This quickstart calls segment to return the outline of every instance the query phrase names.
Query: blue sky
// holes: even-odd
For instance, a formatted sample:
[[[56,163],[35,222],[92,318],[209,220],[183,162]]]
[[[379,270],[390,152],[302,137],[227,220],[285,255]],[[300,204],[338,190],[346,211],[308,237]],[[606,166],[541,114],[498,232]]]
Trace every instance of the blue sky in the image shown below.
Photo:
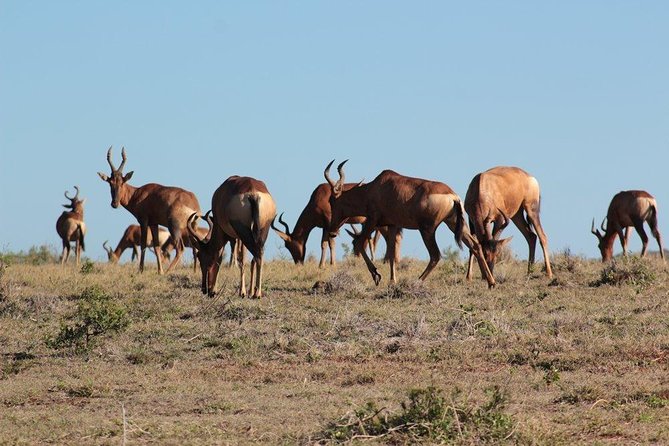
[[[133,217],[124,209],[111,209],[109,188],[95,173],[106,170],[105,149],[126,147],[133,185],[155,182],[193,190],[205,211],[215,188],[232,173],[264,179],[291,228],[330,159],[348,159],[347,179],[372,179],[383,169],[446,182],[463,197],[474,174],[496,165],[518,165],[537,177],[543,189],[542,219],[553,252],[569,246],[573,252],[595,257],[596,240],[589,232],[591,218],[602,219],[612,195],[623,189],[648,189],[659,201],[660,230],[669,235],[669,193],[665,171],[669,155],[669,26],[669,3],[657,1],[474,2],[343,2],[1,1],[0,6],[0,250],[19,250],[44,243],[60,246],[54,225],[64,202],[63,191],[77,184],[87,199],[88,256],[103,259],[102,241],[116,242]],[[410,230],[402,250],[409,256],[428,257],[418,234]],[[528,254],[525,242],[515,227],[504,232],[514,236],[513,249],[523,258]],[[452,235],[443,227],[437,236],[441,247],[453,246]],[[270,256],[279,254],[280,239],[272,234],[267,244]],[[311,234],[310,252],[318,251],[320,233]],[[635,234],[632,249],[641,247]]]

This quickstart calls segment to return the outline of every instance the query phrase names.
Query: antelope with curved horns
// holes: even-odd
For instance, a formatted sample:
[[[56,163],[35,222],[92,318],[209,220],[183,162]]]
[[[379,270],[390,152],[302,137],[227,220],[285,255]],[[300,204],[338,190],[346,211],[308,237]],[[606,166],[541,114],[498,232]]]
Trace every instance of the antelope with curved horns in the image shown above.
[[[199,249],[197,254],[202,273],[201,289],[203,293],[214,297],[216,280],[221,264],[223,248],[226,242],[238,239],[242,242],[237,244],[240,273],[239,295],[243,297],[247,295],[244,266],[244,247],[249,250],[253,257],[251,264],[251,295],[255,298],[262,297],[262,272],[264,245],[267,238],[271,222],[276,214],[276,205],[266,186],[263,182],[249,177],[231,176],[219,186],[212,196],[212,209],[203,217],[210,227],[207,237],[202,238],[193,230],[198,216],[194,212],[188,219],[188,230],[195,246]]]
[[[141,229],[139,225],[129,225],[124,232],[115,249],[113,250],[107,245],[108,241],[103,242],[103,248],[106,252],[110,263],[117,263],[125,249],[132,249],[132,262],[139,256],[139,248],[141,244]],[[159,244],[161,248],[162,255],[169,259],[171,257],[170,253],[167,249],[168,240],[170,236],[168,231],[163,228],[159,228]],[[148,239],[147,244],[153,246],[153,240],[151,232],[147,234]]]
[[[325,265],[326,257],[326,252],[329,246],[330,254],[330,264],[335,265],[335,239],[329,235],[329,228],[331,217],[330,199],[331,189],[327,183],[322,183],[315,188],[307,204],[301,213],[292,231],[291,232],[288,225],[283,219],[283,213],[279,215],[278,222],[285,228],[284,232],[276,227],[273,220],[271,226],[284,243],[296,264],[303,264],[306,256],[306,243],[311,231],[316,227],[322,228],[321,245],[321,255],[319,263],[319,269]],[[360,223],[364,222],[364,217],[355,216],[348,219],[346,223]],[[345,191],[355,187],[358,183],[350,183],[343,186]]]
[[[492,273],[499,249],[510,241],[511,237],[500,240],[499,236],[504,228],[509,224],[509,218],[516,225],[527,241],[529,248],[528,275],[535,260],[536,241],[538,236],[543,252],[547,277],[552,278],[552,272],[548,250],[547,238],[540,222],[540,188],[537,180],[522,169],[515,167],[494,167],[475,176],[468,187],[465,199],[465,209],[469,217],[470,230],[477,238],[481,244],[488,268]],[[471,253],[466,278],[471,281],[473,270],[473,261]]]
[[[627,245],[631,226],[637,230],[642,242],[641,258],[645,256],[647,250],[648,238],[643,226],[644,222],[648,223],[652,233],[658,244],[661,258],[665,260],[661,236],[658,229],[657,212],[657,204],[655,198],[646,191],[638,190],[630,190],[617,193],[611,201],[606,216],[601,225],[602,234],[595,227],[593,218],[591,231],[597,238],[603,262],[610,260],[613,254],[613,247],[616,236],[620,237],[624,257],[627,255]],[[608,222],[604,228],[604,221]]]
[[[148,229],[152,232],[154,248],[156,253],[159,273],[163,273],[162,261],[159,246],[159,233],[158,224],[167,227],[173,239],[178,241],[176,245],[176,255],[167,269],[167,273],[181,260],[183,249],[182,236],[189,216],[193,213],[200,214],[200,207],[197,199],[193,193],[177,187],[167,187],[152,182],[139,187],[134,187],[127,183],[133,175],[132,171],[123,176],[123,169],[127,160],[125,149],[122,147],[122,162],[117,170],[112,161],[112,146],[107,153],[107,160],[111,170],[111,176],[98,172],[101,179],[109,184],[112,200],[111,205],[114,209],[121,205],[134,215],[140,226],[141,255],[139,269],[142,273],[144,269],[145,250],[148,243]]]
[[[70,203],[62,205],[70,211],[64,211],[57,220],[56,225],[56,230],[62,241],[63,250],[61,257],[61,264],[65,264],[68,260],[71,248],[70,242],[75,241],[76,265],[80,264],[81,251],[85,249],[85,245],[84,240],[86,232],[86,226],[84,222],[84,203],[87,199],[79,200],[79,186],[74,186],[76,193],[74,197],[70,197],[66,190],[64,194],[66,199],[70,200]]]
[[[329,172],[334,160],[325,167],[324,175],[332,191],[331,199],[332,217],[330,228],[331,234],[335,234],[348,217],[360,215],[366,217],[361,233],[355,240],[376,285],[380,284],[381,276],[374,265],[360,245],[368,238],[374,228],[381,226],[388,226],[389,237],[388,252],[391,282],[396,283],[395,265],[396,261],[396,240],[399,230],[403,228],[419,230],[430,256],[430,261],[419,278],[424,281],[439,261],[441,255],[435,236],[436,229],[443,222],[453,231],[458,247],[463,243],[473,250],[484,266],[481,249],[475,238],[470,235],[466,228],[461,200],[449,186],[440,182],[404,176],[390,170],[384,170],[370,183],[362,184],[347,191],[343,191],[344,177],[343,167],[346,161],[338,165],[339,180],[335,183],[330,177]],[[488,287],[494,287],[495,283],[492,274],[488,274]]]

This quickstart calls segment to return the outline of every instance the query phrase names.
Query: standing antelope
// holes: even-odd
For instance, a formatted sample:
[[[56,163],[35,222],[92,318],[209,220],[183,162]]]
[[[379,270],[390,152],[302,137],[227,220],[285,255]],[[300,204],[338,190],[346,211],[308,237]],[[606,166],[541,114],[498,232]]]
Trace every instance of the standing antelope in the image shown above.
[[[134,261],[139,255],[139,247],[141,244],[141,229],[139,225],[129,225],[124,232],[122,237],[114,250],[107,246],[108,241],[103,242],[103,248],[107,253],[109,262],[114,264],[118,262],[123,252],[127,249],[132,249],[132,260]],[[169,259],[170,257],[170,252],[166,249],[168,240],[170,236],[168,231],[163,228],[159,228],[159,244],[161,248],[162,255]],[[153,246],[153,238],[151,233],[147,233],[147,245]]]
[[[292,232],[283,220],[283,213],[279,216],[278,220],[284,227],[286,231],[282,231],[275,226],[273,221],[271,226],[284,243],[296,264],[304,264],[307,240],[311,232],[315,227],[322,228],[321,245],[321,255],[319,263],[319,269],[324,266],[326,259],[326,252],[329,246],[330,252],[330,264],[335,265],[335,239],[328,234],[332,212],[330,205],[331,187],[326,183],[322,183],[315,188],[307,204],[298,218]],[[346,223],[362,223],[365,217],[354,216],[347,219]],[[358,185],[357,183],[348,183],[343,185],[344,192]],[[375,239],[370,239],[370,248],[373,248]]]
[[[610,260],[613,254],[613,247],[616,236],[619,236],[623,251],[623,255],[627,256],[627,245],[629,234],[629,227],[635,227],[642,241],[642,248],[641,257],[645,256],[649,239],[643,227],[644,222],[648,222],[651,231],[659,246],[660,256],[664,260],[664,250],[662,244],[661,235],[658,229],[657,214],[657,204],[655,198],[646,191],[636,190],[618,192],[612,199],[608,209],[606,218],[601,225],[603,235],[595,227],[593,218],[591,231],[598,239],[598,245],[604,262]],[[604,221],[608,222],[604,228]]]
[[[70,244],[71,240],[75,242],[76,264],[78,266],[80,262],[81,251],[85,249],[84,239],[86,231],[86,226],[84,222],[84,206],[85,199],[79,201],[79,190],[78,186],[74,186],[76,193],[74,197],[68,196],[67,191],[64,192],[65,198],[71,202],[62,206],[70,210],[64,211],[57,220],[56,225],[56,229],[58,234],[62,240],[63,251],[61,257],[61,264],[65,264],[68,260],[71,248]]]
[[[212,197],[211,209],[204,218],[210,227],[207,237],[203,238],[193,230],[198,216],[195,212],[188,218],[188,230],[198,251],[197,255],[199,260],[202,273],[201,289],[203,293],[213,297],[215,293],[216,280],[221,264],[223,248],[226,242],[239,239],[243,245],[238,247],[239,256],[240,278],[239,295],[243,297],[247,295],[244,266],[244,247],[250,251],[253,257],[251,264],[251,295],[255,298],[262,297],[262,272],[264,245],[267,238],[271,223],[276,214],[276,205],[265,184],[261,181],[248,177],[231,176],[215,191]],[[213,218],[208,215],[213,211]]]
[[[466,228],[461,200],[449,186],[440,182],[404,176],[390,170],[384,170],[372,182],[344,191],[343,186],[344,182],[343,161],[338,167],[339,179],[336,183],[329,177],[329,171],[334,161],[331,161],[323,173],[332,190],[331,200],[332,216],[330,231],[333,236],[350,216],[366,216],[361,233],[353,240],[357,250],[361,252],[376,285],[380,284],[381,276],[361,245],[377,226],[388,226],[388,253],[390,269],[390,282],[396,283],[396,270],[397,238],[402,228],[419,230],[430,256],[430,261],[419,278],[423,281],[440,261],[441,255],[435,236],[436,229],[443,221],[451,230],[459,247],[464,242],[477,256],[485,270],[481,249],[475,238],[470,235]],[[489,287],[494,287],[495,282],[489,271],[487,276]]]
[[[139,269],[142,273],[144,269],[145,251],[147,244],[148,229],[152,230],[154,248],[156,253],[159,274],[163,273],[162,261],[159,246],[159,233],[158,224],[167,227],[176,244],[176,256],[167,269],[168,273],[180,260],[184,249],[181,236],[185,228],[189,216],[193,213],[200,214],[200,207],[197,199],[193,193],[177,187],[169,187],[151,183],[138,187],[133,187],[127,183],[133,175],[132,171],[124,175],[122,171],[127,160],[124,147],[122,150],[122,162],[117,170],[112,163],[112,147],[107,151],[107,160],[111,169],[111,177],[99,172],[100,179],[109,183],[112,201],[111,205],[114,209],[121,205],[134,215],[140,225],[141,235],[141,253]]]
[[[543,252],[547,277],[552,278],[552,272],[548,251],[547,239],[540,221],[540,191],[538,181],[522,169],[515,167],[495,167],[475,176],[468,187],[465,199],[465,209],[469,217],[470,229],[481,244],[489,270],[493,271],[496,258],[500,248],[510,241],[511,237],[499,240],[500,233],[508,224],[511,219],[526,239],[529,246],[528,275],[535,260],[536,239],[538,234]],[[470,254],[467,279],[471,281],[473,266],[472,255]],[[533,227],[537,234],[532,231]]]

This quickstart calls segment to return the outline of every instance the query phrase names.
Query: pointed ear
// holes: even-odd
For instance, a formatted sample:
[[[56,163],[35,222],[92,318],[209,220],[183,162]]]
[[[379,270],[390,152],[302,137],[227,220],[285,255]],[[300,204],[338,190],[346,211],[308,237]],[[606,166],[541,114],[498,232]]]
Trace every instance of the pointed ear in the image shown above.
[[[510,237],[503,239],[497,241],[497,248],[500,248],[506,245],[512,240],[513,236],[510,236]]]
[[[287,242],[291,240],[290,236],[276,229],[274,229],[275,233],[283,240]]]
[[[123,178],[124,182],[128,182],[132,177],[134,173],[134,171],[129,171]]]
[[[81,205],[84,205],[87,200],[87,198],[83,198],[85,199],[81,200]]]
[[[109,178],[106,174],[99,172],[97,172],[100,177],[103,181],[108,181],[109,179]]]

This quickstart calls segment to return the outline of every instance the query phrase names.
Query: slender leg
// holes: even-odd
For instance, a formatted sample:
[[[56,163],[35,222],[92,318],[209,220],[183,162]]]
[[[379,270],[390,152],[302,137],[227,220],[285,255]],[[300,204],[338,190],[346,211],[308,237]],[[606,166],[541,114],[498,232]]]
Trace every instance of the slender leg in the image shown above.
[[[197,272],[197,249],[194,247],[192,247],[193,263],[193,271],[196,272]]]
[[[652,215],[648,222],[653,236],[656,240],[658,244],[661,258],[665,262],[664,250],[662,242],[662,238],[657,226],[658,226],[656,210]]]
[[[441,252],[440,254],[439,248],[436,242],[436,238],[435,234],[436,228],[425,228],[419,230],[429,254],[430,260],[427,266],[423,272],[419,277],[420,280],[425,280],[438,263],[441,257]]]
[[[75,262],[77,267],[78,267],[80,263],[81,251],[81,244],[80,239],[77,239],[75,242],[75,255],[76,253]]]
[[[542,249],[545,262],[546,271],[546,275],[549,279],[553,277],[552,270],[550,263],[547,238],[541,224],[539,214],[534,212],[530,213],[528,212],[527,216],[530,223],[534,228],[539,238]]]
[[[256,266],[257,260],[255,256],[251,259],[250,266],[250,275],[249,292],[252,298],[255,298],[257,293],[256,286]]]
[[[64,265],[67,259],[66,254],[66,252],[69,248],[69,242],[62,240],[62,247],[61,262],[60,260],[61,265]]]
[[[321,255],[319,263],[319,268],[323,268],[325,264],[326,258],[326,251],[328,244],[328,237],[329,239],[328,233],[326,228],[323,228],[321,240]],[[305,244],[305,248],[306,250],[306,246]]]
[[[180,263],[184,250],[184,245],[180,226],[174,222],[171,222],[169,229],[175,244],[175,256],[169,266],[167,270],[168,273],[178,264]]]
[[[529,223],[526,219],[521,208],[521,210],[511,219],[518,228],[527,241],[529,249],[528,262],[528,266],[527,273],[530,274],[535,261],[536,243],[537,239],[537,235],[533,233]]]
[[[641,257],[645,257],[647,251],[648,241],[649,240],[643,226],[643,220],[641,221],[636,221],[634,222],[634,226],[638,233],[642,241],[642,246]]]
[[[146,223],[140,223],[140,262],[139,269],[140,273],[144,271],[145,253],[148,242],[147,240],[148,234],[148,227]]]
[[[149,227],[151,232],[153,249],[157,260],[158,270],[159,274],[164,274],[162,263],[162,256],[160,247],[159,242],[159,229],[158,225],[153,225]]]
[[[137,245],[133,245],[133,251],[131,256],[131,260],[132,262],[136,261],[139,257],[140,256],[139,251],[139,246]]]
[[[240,276],[239,297],[246,297],[247,291],[245,281],[245,251],[243,246],[238,247],[238,264],[240,271]],[[238,245],[242,245],[241,244],[238,240]]]
[[[336,243],[334,238],[328,236],[328,244],[330,252],[330,265],[334,266],[336,262]]]
[[[358,250],[362,253],[363,258],[370,273],[376,285],[378,286],[381,280],[381,276],[378,271],[374,264],[369,257],[366,249],[362,249]],[[372,221],[369,217],[363,225],[361,233],[359,234],[354,243],[361,243],[360,248],[364,248],[363,241],[369,238],[372,228],[376,228],[376,221]]]

